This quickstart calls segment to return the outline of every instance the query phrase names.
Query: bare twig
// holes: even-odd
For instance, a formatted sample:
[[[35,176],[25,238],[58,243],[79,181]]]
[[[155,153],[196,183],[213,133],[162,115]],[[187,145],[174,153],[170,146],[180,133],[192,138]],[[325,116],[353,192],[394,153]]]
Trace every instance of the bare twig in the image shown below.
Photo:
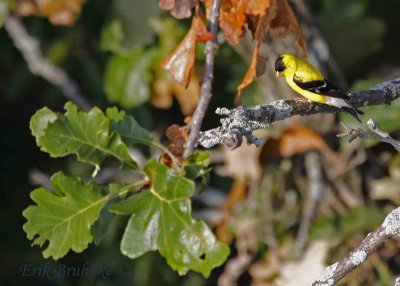
[[[374,232],[368,234],[366,238],[362,241],[360,245],[339,261],[325,268],[319,279],[313,282],[312,286],[331,286],[335,284],[367,259],[367,257],[377,250],[384,242],[400,234],[400,207],[391,212],[385,219],[380,228]]]
[[[263,214],[264,222],[264,226],[265,236],[264,234],[265,243],[270,247],[272,251],[278,251],[278,241],[275,235],[274,224],[274,211],[272,201],[272,179],[270,175],[264,175],[262,183],[262,189],[264,189],[265,198],[264,199],[264,206],[262,210]]]
[[[234,149],[240,146],[242,142],[242,136],[246,137],[249,143],[254,144],[258,146],[262,144],[261,140],[255,137],[251,132],[257,129],[264,128],[275,121],[282,120],[297,115],[311,115],[319,113],[326,113],[339,111],[335,107],[322,104],[312,104],[306,101],[292,100],[277,100],[269,104],[246,109],[242,106],[229,110],[225,108],[218,108],[216,111],[217,114],[229,116],[226,118],[221,119],[221,126],[217,128],[200,133],[200,137],[198,141],[203,147],[209,148],[219,143],[223,144],[229,148]],[[396,79],[384,82],[368,90],[357,93],[350,94],[350,103],[355,107],[359,107],[383,104],[389,104],[400,96],[400,77]]]
[[[232,286],[237,284],[236,282],[239,277],[245,272],[250,265],[252,258],[252,257],[249,253],[245,252],[241,252],[237,257],[232,258],[226,263],[225,270],[220,276],[218,280],[218,286]]]
[[[185,145],[184,156],[185,158],[189,156],[193,153],[198,139],[200,128],[211,98],[212,96],[212,85],[214,65],[214,52],[217,47],[218,20],[220,4],[220,0],[213,0],[212,8],[210,13],[209,20],[209,31],[216,36],[212,39],[208,40],[205,46],[205,51],[204,49],[205,56],[204,71],[201,85],[200,96],[199,102],[193,115],[192,121],[190,127],[190,132],[188,140]]]
[[[323,191],[322,173],[319,156],[317,152],[311,152],[306,155],[306,167],[309,184],[308,190],[303,207],[303,212],[298,233],[296,239],[295,248],[294,250],[296,255],[300,256],[303,252],[307,242],[308,238],[310,225],[314,215],[317,204],[321,199]]]
[[[45,188],[49,190],[54,190],[50,180],[50,176],[44,173],[37,169],[31,169],[29,172],[29,179],[31,184],[33,185],[37,185]]]
[[[34,74],[42,77],[51,83],[59,87],[64,94],[66,98],[74,102],[83,109],[87,111],[91,108],[91,105],[81,93],[76,83],[70,79],[66,73],[60,68],[52,64],[48,59],[44,58],[40,50],[39,45],[37,40],[28,34],[25,28],[19,19],[16,16],[8,15],[5,21],[5,28],[16,46],[19,50],[27,63],[30,71]]]
[[[342,137],[350,135],[350,139],[349,140],[350,142],[357,138],[363,138],[375,140],[386,143],[391,144],[399,153],[400,151],[400,141],[394,139],[386,132],[381,130],[379,127],[378,123],[377,123],[371,119],[369,119],[367,123],[368,127],[371,132],[365,131],[361,129],[356,129],[348,127],[348,126],[343,123],[341,123],[345,130],[341,133],[336,136],[338,137]]]

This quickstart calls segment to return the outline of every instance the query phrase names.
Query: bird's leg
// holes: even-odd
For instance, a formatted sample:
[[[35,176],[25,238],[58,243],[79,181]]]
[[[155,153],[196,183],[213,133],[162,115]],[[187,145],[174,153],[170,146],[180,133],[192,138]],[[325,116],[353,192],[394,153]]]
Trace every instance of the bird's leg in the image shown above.
[[[309,105],[308,112],[310,112],[315,109],[315,108],[317,105],[317,103],[310,100],[304,97],[301,96],[297,96],[296,95],[295,100],[299,102],[308,103]]]
[[[294,100],[301,102],[310,102],[308,99],[302,96],[295,96]]]

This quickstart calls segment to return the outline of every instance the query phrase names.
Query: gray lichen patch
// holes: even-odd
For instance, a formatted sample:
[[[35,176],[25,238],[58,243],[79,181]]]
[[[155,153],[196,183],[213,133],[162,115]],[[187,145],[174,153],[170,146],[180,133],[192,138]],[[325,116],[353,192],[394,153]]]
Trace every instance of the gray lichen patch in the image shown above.
[[[365,260],[367,257],[367,253],[364,251],[357,251],[353,253],[351,257],[351,260],[354,265],[358,265],[365,261]]]
[[[293,110],[293,107],[285,102],[285,100],[277,100],[270,104],[275,108],[275,118],[276,120],[285,118],[289,117]]]
[[[392,211],[385,219],[382,225],[382,226],[384,229],[386,235],[391,237],[400,233],[400,207]]]
[[[319,281],[327,283],[326,285],[329,286],[333,285],[334,283],[333,277],[337,268],[338,264],[338,262],[335,263],[325,268],[320,277],[318,280]]]

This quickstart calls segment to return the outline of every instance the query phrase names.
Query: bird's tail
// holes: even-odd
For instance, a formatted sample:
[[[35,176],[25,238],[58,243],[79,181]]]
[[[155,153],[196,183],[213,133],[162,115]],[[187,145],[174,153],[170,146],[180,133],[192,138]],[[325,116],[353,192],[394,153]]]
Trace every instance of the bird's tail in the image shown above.
[[[364,113],[358,109],[353,107],[349,105],[350,106],[342,106],[341,109],[342,110],[352,116],[361,123],[360,115],[363,115]]]

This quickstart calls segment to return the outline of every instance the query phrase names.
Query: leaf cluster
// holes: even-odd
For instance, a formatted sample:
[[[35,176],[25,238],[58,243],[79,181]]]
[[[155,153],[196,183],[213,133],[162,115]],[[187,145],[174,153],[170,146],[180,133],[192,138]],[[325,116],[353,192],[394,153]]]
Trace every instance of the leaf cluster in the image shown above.
[[[33,240],[33,244],[44,247],[43,256],[58,260],[70,251],[83,252],[92,241],[100,242],[102,236],[107,229],[100,214],[105,211],[118,215],[131,215],[120,244],[122,253],[132,258],[138,257],[149,251],[157,251],[164,257],[172,268],[182,275],[193,269],[207,277],[213,268],[222,264],[229,253],[229,248],[217,240],[207,225],[202,221],[195,220],[191,213],[191,198],[195,191],[195,180],[209,164],[208,154],[198,152],[181,163],[147,131],[140,126],[134,118],[115,108],[108,108],[105,114],[99,108],[94,108],[88,112],[81,112],[73,103],[66,103],[64,114],[57,113],[47,108],[42,108],[31,119],[30,127],[39,148],[53,157],[62,157],[75,154],[77,160],[94,166],[94,177],[102,167],[106,157],[112,157],[119,161],[122,167],[128,171],[141,173],[143,178],[134,182],[111,182],[106,185],[99,185],[91,181],[85,182],[80,178],[69,177],[62,172],[55,173],[50,180],[54,190],[38,188],[31,193],[31,198],[36,204],[28,207],[23,213],[27,221],[23,227],[29,239]],[[167,164],[162,160],[150,159],[141,169],[129,154],[129,148],[137,144],[142,144],[158,148],[172,157],[172,164]]]

